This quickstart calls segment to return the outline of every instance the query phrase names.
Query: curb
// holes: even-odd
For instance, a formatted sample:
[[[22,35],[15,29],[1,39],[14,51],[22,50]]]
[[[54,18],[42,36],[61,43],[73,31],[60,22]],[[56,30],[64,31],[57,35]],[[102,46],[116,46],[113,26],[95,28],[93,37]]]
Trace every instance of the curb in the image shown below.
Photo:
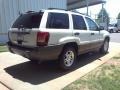
[[[9,90],[13,90],[12,89],[0,81],[0,84],[4,86],[2,87],[4,87]]]

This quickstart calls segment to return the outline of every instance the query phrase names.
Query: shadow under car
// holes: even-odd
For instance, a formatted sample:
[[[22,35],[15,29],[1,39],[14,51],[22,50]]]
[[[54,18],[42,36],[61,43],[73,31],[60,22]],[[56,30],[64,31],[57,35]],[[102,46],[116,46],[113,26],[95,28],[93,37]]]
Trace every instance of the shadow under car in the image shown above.
[[[99,58],[103,56],[102,54],[96,53],[88,53],[86,54],[85,54],[78,56],[78,61],[77,59],[76,64],[74,68],[70,70],[66,71],[60,70],[57,64],[57,62],[52,61],[44,62],[41,64],[31,64],[28,60],[28,62],[21,63],[10,67],[5,68],[5,71],[13,77],[20,80],[24,82],[26,82],[36,85],[47,82],[48,81],[49,81],[62,76],[71,72],[77,69],[90,63],[97,59],[101,60]]]

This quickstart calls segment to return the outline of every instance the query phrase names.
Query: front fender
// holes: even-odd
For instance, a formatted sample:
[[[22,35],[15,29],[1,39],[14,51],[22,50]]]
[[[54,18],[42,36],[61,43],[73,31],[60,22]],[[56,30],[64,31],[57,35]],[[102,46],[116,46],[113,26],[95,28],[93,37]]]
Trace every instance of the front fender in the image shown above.
[[[73,42],[77,43],[77,45],[80,45],[80,38],[78,37],[64,37],[60,39],[58,43],[60,44],[64,44],[68,43]]]
[[[106,36],[107,37],[111,38],[110,37],[110,36],[109,32],[105,31],[104,32],[103,36],[105,41]]]

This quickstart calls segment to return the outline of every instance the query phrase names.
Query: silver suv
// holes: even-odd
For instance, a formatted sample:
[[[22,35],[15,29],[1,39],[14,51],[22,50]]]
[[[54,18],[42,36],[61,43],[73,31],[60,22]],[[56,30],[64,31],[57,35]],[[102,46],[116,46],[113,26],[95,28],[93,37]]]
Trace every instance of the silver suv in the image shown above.
[[[31,60],[31,61],[35,61],[42,60],[40,61],[51,60],[58,60],[59,64],[62,69],[68,69],[72,68],[78,55],[89,52],[89,51],[98,50],[102,53],[104,53],[104,54],[108,52],[109,44],[110,39],[109,34],[106,30],[102,30],[91,18],[85,15],[81,14],[77,12],[62,10],[54,9],[50,9],[48,10],[42,10],[38,12],[36,12],[30,11],[24,14],[21,14],[10,29],[8,34],[9,40],[8,45],[10,52],[21,55]]]

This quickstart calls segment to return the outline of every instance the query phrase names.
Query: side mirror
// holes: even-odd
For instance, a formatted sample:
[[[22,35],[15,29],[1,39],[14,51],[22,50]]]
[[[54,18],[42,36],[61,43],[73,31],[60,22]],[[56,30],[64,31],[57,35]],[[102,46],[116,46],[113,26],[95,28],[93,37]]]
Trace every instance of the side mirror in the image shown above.
[[[97,29],[100,31],[100,30],[104,30],[104,28],[105,27],[101,26]]]

